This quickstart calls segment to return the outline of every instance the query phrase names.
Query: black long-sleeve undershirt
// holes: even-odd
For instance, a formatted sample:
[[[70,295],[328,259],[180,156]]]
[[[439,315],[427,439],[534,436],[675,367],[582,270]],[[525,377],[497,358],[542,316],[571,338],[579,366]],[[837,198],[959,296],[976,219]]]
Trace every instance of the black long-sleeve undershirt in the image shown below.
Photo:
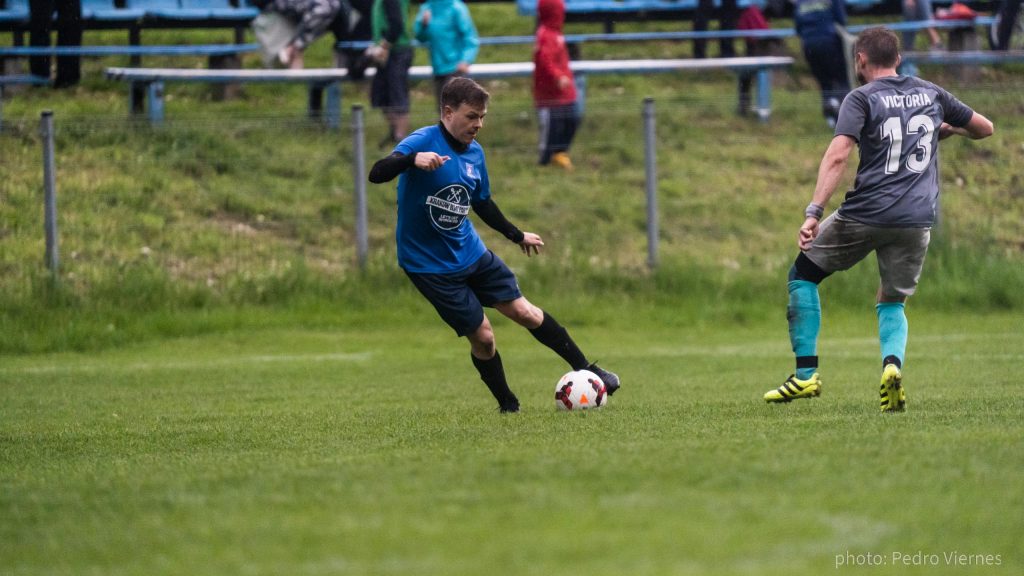
[[[489,199],[471,203],[473,209],[483,222],[503,235],[511,241],[518,244],[522,242],[525,234],[507,219],[493,200]],[[379,184],[389,182],[406,170],[415,166],[415,154],[405,155],[399,152],[394,153],[376,162],[370,171],[368,178],[371,183]]]
[[[518,244],[522,242],[525,235],[517,227],[507,220],[497,205],[490,197],[485,200],[472,203],[471,205],[473,209],[481,219],[489,226],[505,236],[509,240]]]
[[[406,170],[415,166],[415,154],[405,155],[399,152],[394,153],[376,162],[371,169],[368,176],[368,180],[372,183],[377,184],[389,182]]]

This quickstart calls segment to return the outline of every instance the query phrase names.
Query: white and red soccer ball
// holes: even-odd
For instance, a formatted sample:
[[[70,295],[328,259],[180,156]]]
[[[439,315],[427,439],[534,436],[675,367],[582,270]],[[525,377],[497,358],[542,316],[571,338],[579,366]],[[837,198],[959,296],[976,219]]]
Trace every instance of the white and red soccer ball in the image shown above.
[[[555,403],[558,409],[570,411],[599,408],[606,404],[608,399],[605,385],[598,375],[587,370],[580,370],[567,373],[556,383],[555,396]]]

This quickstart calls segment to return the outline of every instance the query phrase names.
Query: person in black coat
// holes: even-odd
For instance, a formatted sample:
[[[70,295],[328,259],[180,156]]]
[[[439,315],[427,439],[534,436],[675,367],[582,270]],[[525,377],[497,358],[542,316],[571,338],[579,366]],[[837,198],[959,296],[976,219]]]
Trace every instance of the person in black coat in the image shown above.
[[[30,46],[35,47],[50,47],[50,31],[57,31],[57,46],[80,46],[82,42],[83,26],[81,15],[81,0],[30,0]],[[56,76],[53,85],[58,88],[70,87],[78,83],[81,76],[79,56],[57,56],[56,61]],[[51,74],[51,56],[32,56],[29,61],[31,74],[48,78]]]

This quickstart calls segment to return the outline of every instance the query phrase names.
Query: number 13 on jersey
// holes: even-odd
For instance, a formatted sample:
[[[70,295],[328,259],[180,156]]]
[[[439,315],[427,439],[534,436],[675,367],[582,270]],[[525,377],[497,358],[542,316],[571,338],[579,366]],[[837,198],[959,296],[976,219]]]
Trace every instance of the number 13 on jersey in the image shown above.
[[[907,158],[906,165],[909,170],[916,173],[921,173],[927,168],[933,154],[932,137],[935,127],[931,118],[925,115],[916,115],[911,117],[906,126],[906,135],[911,136],[918,135],[916,142],[916,148]],[[899,171],[903,142],[903,134],[902,119],[896,115],[888,118],[881,127],[881,138],[889,141],[888,155],[885,170],[886,174],[895,174]]]

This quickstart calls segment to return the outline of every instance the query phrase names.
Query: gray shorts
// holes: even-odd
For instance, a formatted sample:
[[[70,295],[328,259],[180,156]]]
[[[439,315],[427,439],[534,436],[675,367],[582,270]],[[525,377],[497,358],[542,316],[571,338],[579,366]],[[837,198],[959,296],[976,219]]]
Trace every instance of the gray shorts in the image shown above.
[[[809,250],[805,252],[806,256],[821,269],[830,273],[848,269],[862,260],[872,251],[876,252],[881,282],[882,297],[886,299],[911,296],[915,292],[920,276],[930,240],[930,228],[885,228],[870,226],[854,221],[837,218],[836,212],[820,223],[819,233]]]

